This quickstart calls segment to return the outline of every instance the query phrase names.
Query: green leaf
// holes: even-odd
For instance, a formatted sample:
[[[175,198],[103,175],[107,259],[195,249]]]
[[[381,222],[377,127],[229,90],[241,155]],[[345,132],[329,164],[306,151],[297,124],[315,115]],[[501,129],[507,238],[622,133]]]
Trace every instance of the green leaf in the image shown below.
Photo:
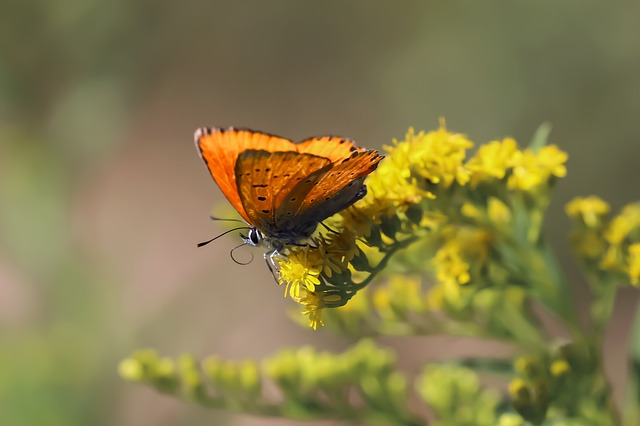
[[[552,129],[551,123],[545,122],[540,125],[536,130],[528,147],[529,148],[536,152],[541,148],[547,145],[549,135]]]

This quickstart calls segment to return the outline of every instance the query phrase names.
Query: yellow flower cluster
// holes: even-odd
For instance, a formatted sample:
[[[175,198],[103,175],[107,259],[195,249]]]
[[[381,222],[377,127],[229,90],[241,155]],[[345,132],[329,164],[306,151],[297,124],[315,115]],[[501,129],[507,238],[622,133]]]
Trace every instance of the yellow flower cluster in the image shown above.
[[[281,283],[286,284],[291,297],[303,305],[313,328],[323,323],[320,312],[323,307],[341,306],[369,282],[369,278],[385,266],[391,253],[424,236],[433,241],[432,263],[438,280],[452,292],[456,287],[473,281],[474,272],[479,273],[488,257],[497,232],[509,233],[513,208],[508,198],[484,193],[501,194],[536,191],[551,184],[554,178],[565,176],[567,155],[554,146],[520,150],[515,140],[510,138],[480,146],[475,155],[467,159],[467,152],[474,144],[463,135],[449,132],[442,121],[439,130],[419,133],[410,128],[403,141],[394,140],[392,146],[386,147],[386,157],[367,179],[367,195],[349,208],[326,221],[330,230],[320,227],[308,246],[288,250],[276,259],[279,267]],[[333,300],[328,303],[329,293]],[[486,191],[489,186],[495,190]],[[540,224],[533,224],[537,230]]]
[[[324,267],[323,258],[321,251],[317,249],[311,249],[303,250],[298,247],[294,249],[290,250],[286,257],[277,257],[276,261],[279,267],[279,282],[285,285],[285,297],[288,292],[292,299],[304,307],[302,314],[308,317],[309,325],[311,328],[315,329],[323,325],[322,310],[324,306],[324,300],[322,292],[316,292],[316,286],[322,284],[319,277]]]
[[[508,188],[526,191],[534,190],[544,185],[553,177],[562,177],[566,176],[566,168],[564,164],[568,158],[567,154],[554,145],[550,145],[540,149],[537,153],[530,149],[517,153],[512,160],[512,173],[508,181]]]
[[[545,146],[536,151],[532,149],[519,150],[516,141],[510,137],[500,141],[493,141],[480,147],[476,155],[466,164],[470,172],[471,185],[475,187],[482,182],[489,182],[494,179],[501,180],[508,176],[507,188],[524,191],[533,191],[545,185],[554,177],[564,177],[566,173],[565,163],[568,158],[567,154],[554,145]]]
[[[472,187],[476,187],[480,182],[490,181],[494,179],[503,179],[506,175],[509,168],[513,165],[513,161],[519,154],[517,143],[513,138],[506,138],[502,141],[493,141],[479,147],[476,155],[467,163],[467,167],[471,172],[470,180]]]
[[[443,239],[443,243],[442,247],[438,249],[432,261],[435,267],[436,277],[440,283],[447,287],[455,287],[469,283],[471,279],[470,271],[472,262],[475,264],[483,264],[488,255],[490,236],[484,229],[472,227],[460,227],[449,225],[439,232]]]
[[[588,197],[577,197],[566,205],[565,210],[568,216],[574,219],[579,219],[583,221],[584,225],[588,228],[596,228],[602,225],[602,221],[610,211],[610,207],[608,203],[596,196],[590,196]]]
[[[568,203],[565,209],[568,215],[574,222],[574,229],[572,233],[572,241],[577,252],[583,259],[594,261],[589,266],[593,268],[612,273],[614,279],[626,280],[635,286],[640,286],[640,203],[633,203],[624,207],[619,214],[609,220],[608,216],[610,209],[609,204],[597,197],[593,196],[584,198],[579,197]]]
[[[636,286],[640,284],[638,271],[640,268],[640,256],[638,256],[640,237],[640,203],[633,203],[624,207],[620,213],[612,219],[604,234],[604,238],[608,242],[609,246],[601,263],[602,269],[617,270],[622,271],[626,273],[631,283]]]

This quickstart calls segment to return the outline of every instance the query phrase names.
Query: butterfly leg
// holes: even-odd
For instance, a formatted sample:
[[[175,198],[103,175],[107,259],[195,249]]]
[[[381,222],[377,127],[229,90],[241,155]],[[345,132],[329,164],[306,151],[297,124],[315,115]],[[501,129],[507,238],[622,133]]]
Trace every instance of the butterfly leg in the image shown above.
[[[330,232],[334,234],[338,234],[340,233],[336,231],[328,226],[323,222],[321,220],[320,224]]]
[[[264,258],[269,270],[277,284],[280,284],[277,274],[276,269],[276,264],[275,257],[279,252],[277,248],[273,248],[264,253]]]

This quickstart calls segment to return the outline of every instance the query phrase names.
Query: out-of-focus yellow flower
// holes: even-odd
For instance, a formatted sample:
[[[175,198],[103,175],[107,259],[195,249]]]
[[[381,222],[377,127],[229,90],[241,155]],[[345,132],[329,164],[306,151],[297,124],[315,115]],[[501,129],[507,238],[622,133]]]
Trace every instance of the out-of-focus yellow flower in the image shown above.
[[[566,168],[564,164],[568,158],[567,154],[554,145],[542,147],[537,153],[530,149],[526,149],[513,157],[513,169],[507,184],[509,189],[514,189],[524,191],[529,191],[534,190],[548,182],[551,177],[564,177],[566,174]]]
[[[566,360],[562,359],[560,359],[552,362],[550,368],[549,366],[550,371],[553,376],[558,377],[567,374],[571,369],[569,364]]]
[[[470,276],[469,272],[470,266],[462,257],[461,248],[459,244],[454,240],[449,240],[438,250],[433,260],[435,266],[437,279],[443,283],[453,283],[462,285],[467,284],[470,280]]]
[[[493,141],[479,147],[478,151],[474,157],[469,160],[467,167],[470,171],[470,182],[472,187],[477,186],[480,182],[489,181],[493,179],[503,179],[507,171],[512,165],[514,156],[518,153],[518,149],[517,142],[511,138],[506,138],[501,141]]]
[[[443,284],[437,284],[429,289],[428,293],[427,291],[426,301],[428,309],[435,311],[443,311],[445,304],[445,289]],[[459,293],[459,288],[457,287]]]
[[[524,426],[524,419],[520,416],[514,413],[502,413],[499,418],[497,426]]]
[[[437,279],[443,283],[462,285],[469,283],[471,279],[470,271],[471,267],[469,262],[471,261],[478,264],[482,264],[486,259],[488,255],[488,249],[490,237],[486,230],[479,228],[448,226],[442,230],[441,235],[445,237],[445,242],[437,251],[432,261],[435,267]]]
[[[525,381],[519,378],[516,378],[511,381],[508,386],[508,390],[511,397],[515,400],[526,400],[526,401],[530,400],[531,396],[529,389]]]
[[[127,358],[119,363],[118,367],[118,371],[121,377],[127,380],[134,381],[140,381],[144,376],[144,369],[142,363],[137,360],[133,358]]]
[[[592,232],[582,232],[580,233],[575,233],[570,236],[571,241],[577,253],[581,256],[588,259],[600,259],[606,251],[606,244],[600,233]],[[608,264],[610,261],[604,261],[603,265]]]
[[[514,363],[514,367],[515,371],[527,376],[531,376],[535,371],[537,364],[536,359],[530,356],[522,356],[517,358]]]
[[[499,199],[495,197],[490,197],[488,200],[487,210],[489,218],[495,225],[502,228],[509,224],[511,220],[511,211],[507,205]]]
[[[605,255],[600,263],[600,267],[604,269],[623,271],[627,272],[632,280],[634,271],[625,265],[626,265],[632,257],[625,258],[625,251],[628,250],[627,244],[634,244],[636,239],[640,236],[640,203],[633,203],[624,207],[620,213],[612,219],[608,227],[604,233],[604,238],[610,245]]]
[[[483,210],[476,205],[470,202],[464,202],[460,209],[460,213],[464,216],[473,219],[477,221],[481,221],[484,216]]]
[[[626,270],[630,280],[630,283],[635,286],[640,286],[640,243],[635,243],[630,245],[628,249],[627,262],[628,264]]]
[[[626,237],[636,228],[640,227],[640,203],[634,203],[628,205],[623,208],[620,214],[613,218],[608,229],[605,233],[605,239],[610,243],[615,245],[617,244],[621,244]]]
[[[610,212],[610,207],[608,203],[596,196],[591,196],[587,197],[576,197],[565,206],[566,215],[574,219],[581,219],[588,228],[595,228],[601,224],[603,218]]]
[[[479,227],[486,227],[488,226],[492,228],[506,229],[511,221],[512,214],[508,205],[498,198],[491,196],[486,200],[487,206],[480,206],[471,202],[464,202],[461,207],[460,212],[464,217],[474,220]]]
[[[336,309],[342,313],[351,314],[360,314],[363,316],[367,314],[370,310],[370,304],[367,295],[368,290],[358,293],[351,298],[348,303]]]
[[[323,260],[319,250],[313,249],[306,249],[302,250],[291,250],[288,255],[275,258],[279,266],[279,282],[286,285],[285,296],[288,289],[290,296],[295,299],[300,297],[301,292],[306,289],[312,292],[315,290],[315,286],[320,284],[319,275],[323,268]]]
[[[621,251],[619,245],[610,245],[606,251],[604,256],[600,262],[600,268],[607,270],[612,270],[620,268],[621,262]]]
[[[421,288],[421,281],[419,277],[406,276],[400,275],[393,275],[386,284],[375,289],[372,299],[373,304],[379,312],[388,311],[391,307],[404,312],[419,312],[423,310],[425,306],[424,299]]]
[[[560,149],[555,145],[552,144],[541,148],[537,154],[540,167],[547,172],[549,176],[561,177],[566,177],[567,171],[565,164],[568,159],[568,154]]]
[[[389,311],[391,306],[391,295],[387,289],[383,288],[378,288],[373,292],[372,299],[372,303],[374,307],[378,312],[383,313]]]

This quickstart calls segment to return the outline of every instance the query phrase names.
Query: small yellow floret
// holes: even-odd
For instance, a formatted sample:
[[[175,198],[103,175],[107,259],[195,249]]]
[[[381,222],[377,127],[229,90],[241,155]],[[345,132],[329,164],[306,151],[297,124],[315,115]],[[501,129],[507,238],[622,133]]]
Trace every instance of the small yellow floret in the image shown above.
[[[638,286],[640,285],[640,243],[634,243],[629,246],[627,259],[628,265],[626,271],[629,277],[631,285]]]
[[[292,251],[286,256],[275,258],[279,266],[279,282],[286,285],[292,298],[298,298],[303,288],[313,292],[315,290],[315,286],[320,284],[319,276],[324,264],[319,250],[309,249]]]
[[[595,228],[600,224],[603,217],[609,213],[610,209],[610,205],[600,198],[595,196],[591,196],[587,197],[576,197],[566,205],[565,210],[568,216],[575,219],[580,218],[588,228]]]
[[[477,186],[481,182],[493,179],[503,179],[511,166],[514,158],[518,152],[517,142],[511,138],[506,138],[502,141],[493,141],[481,146],[476,154],[467,164],[467,168],[471,171],[470,180],[473,187]]]
[[[553,361],[550,367],[550,371],[552,375],[558,377],[567,374],[570,370],[571,369],[569,364],[566,360],[562,359],[558,360]]]

